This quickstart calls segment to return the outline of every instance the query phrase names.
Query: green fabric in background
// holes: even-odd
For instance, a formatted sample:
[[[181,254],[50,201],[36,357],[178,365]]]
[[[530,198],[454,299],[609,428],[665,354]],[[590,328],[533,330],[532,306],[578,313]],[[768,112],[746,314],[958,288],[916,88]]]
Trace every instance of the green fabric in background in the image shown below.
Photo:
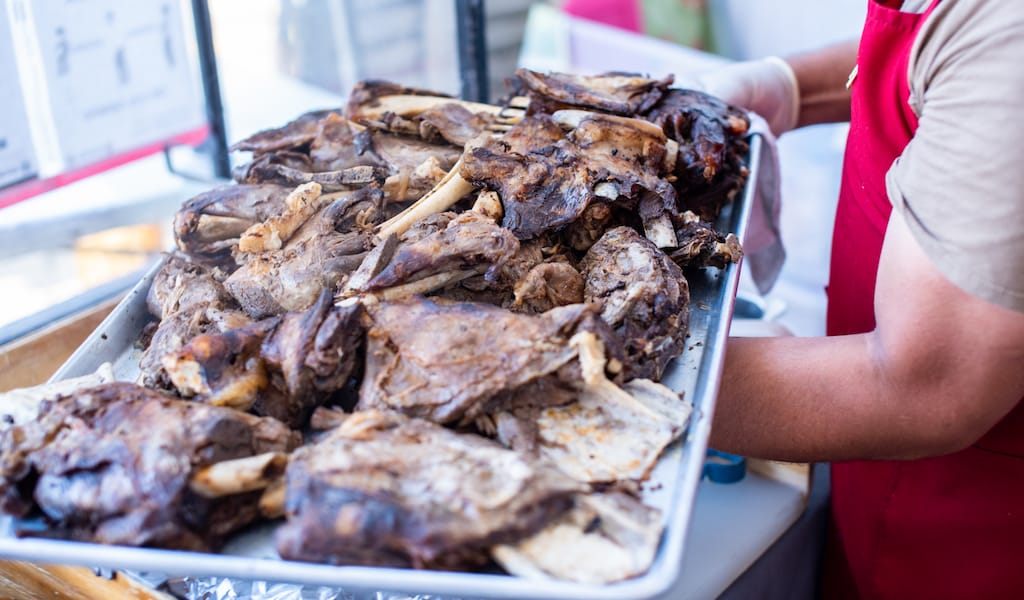
[[[698,49],[706,49],[710,47],[710,30],[705,0],[638,0],[643,26],[643,32],[647,35]]]

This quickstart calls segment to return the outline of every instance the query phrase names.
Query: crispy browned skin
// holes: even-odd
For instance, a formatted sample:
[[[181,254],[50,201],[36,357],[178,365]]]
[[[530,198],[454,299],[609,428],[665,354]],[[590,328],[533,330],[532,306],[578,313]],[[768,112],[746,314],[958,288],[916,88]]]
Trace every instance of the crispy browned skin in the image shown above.
[[[693,90],[671,89],[642,117],[662,127],[668,137],[677,141],[681,145],[675,171],[682,210],[692,210],[706,220],[714,220],[721,209],[745,183],[746,171],[741,157],[748,150],[744,138],[749,128],[749,119],[741,109],[731,106],[712,96]]]
[[[681,267],[710,267],[725,268],[728,264],[739,262],[743,255],[743,250],[735,234],[723,234],[717,231],[712,223],[698,219],[693,213],[687,212],[678,219],[675,228],[678,244],[677,248],[669,250],[669,257]]]
[[[376,291],[447,272],[460,273],[481,273],[485,271],[493,274],[519,250],[519,242],[511,232],[497,225],[493,221],[474,212],[466,212],[453,216],[441,229],[424,236],[417,227],[397,245],[392,256],[373,278],[354,290],[359,292]]]
[[[226,535],[256,519],[259,492],[210,500],[198,496],[189,490],[190,475],[198,468],[218,462],[273,451],[288,451],[299,443],[298,435],[277,421],[205,404],[175,400],[146,388],[126,383],[110,383],[42,404],[39,420],[0,433],[0,493],[4,513],[21,516],[36,508],[42,511],[53,533],[75,539],[103,543],[205,550],[217,547]]]
[[[625,366],[627,379],[638,377],[659,380],[668,362],[683,351],[689,316],[689,295],[688,284],[680,268],[650,242],[629,228],[621,227],[608,231],[588,252],[580,264],[585,282],[584,297],[589,302],[603,302],[602,317],[621,337],[626,357]]]
[[[413,297],[399,302],[383,302],[368,309],[372,325],[367,333],[366,367],[360,393],[359,409],[391,409],[440,423],[450,423],[471,420],[482,414],[489,399],[554,373],[576,359],[576,350],[567,343],[576,332],[590,330],[603,331],[596,314],[597,306],[579,304],[557,308],[539,316],[516,314],[492,305],[477,303],[436,303],[425,298]]]
[[[308,112],[281,127],[263,130],[231,146],[232,151],[250,151],[258,154],[299,148],[310,143],[317,134],[319,123],[322,119],[333,113],[340,113],[340,109],[329,109]]]
[[[282,248],[238,257],[243,263],[225,282],[225,287],[247,313],[256,319],[309,308],[325,288],[333,292],[339,280],[357,267],[372,244],[373,229],[385,216],[382,209],[383,195],[378,188],[366,187],[351,195],[337,199],[303,224]]]
[[[283,558],[339,564],[366,564],[424,568],[462,568],[483,563],[492,544],[519,539],[534,532],[571,505],[571,494],[584,488],[553,468],[475,435],[457,433],[428,422],[391,413],[368,411],[353,414],[316,445],[302,448],[294,453],[287,471],[286,524],[277,531],[277,548]]]
[[[261,348],[261,353],[269,379],[269,390],[256,399],[253,412],[277,418],[295,427],[305,424],[314,409],[329,399],[346,385],[357,366],[365,332],[362,320],[362,306],[357,304],[338,307],[333,305],[333,294],[325,290],[315,304],[305,311],[285,314],[272,334],[265,339]]]
[[[216,333],[248,325],[252,320],[241,310],[216,276],[217,271],[196,263],[183,253],[174,253],[168,257],[164,265],[155,275],[147,296],[147,304],[151,314],[159,319],[139,360],[140,375],[139,379],[144,385],[160,389],[174,389],[162,362],[166,355],[176,352],[197,335]]]
[[[527,117],[505,134],[467,152],[461,171],[463,177],[474,185],[498,191],[504,210],[502,225],[521,239],[530,239],[545,232],[561,230],[579,219],[591,204],[597,202],[613,203],[635,209],[645,222],[662,214],[675,215],[676,193],[672,186],[662,175],[666,153],[665,138],[652,135],[649,131],[617,121],[612,121],[595,114],[567,133],[547,115]],[[614,186],[617,192],[612,198],[596,195],[597,186],[602,183]]]
[[[448,94],[419,88],[406,87],[393,82],[381,80],[365,80],[357,83],[350,93],[349,100],[345,108],[345,114],[346,118],[357,121],[361,118],[363,108],[377,105],[377,99],[383,96],[402,95],[410,95],[444,97],[452,97]]]
[[[559,73],[544,74],[521,68],[516,71],[517,78],[526,89],[530,98],[530,113],[549,113],[565,108],[580,108],[630,116],[646,111],[658,101],[673,81],[672,75],[658,81],[632,74],[620,74],[616,73],[594,76],[587,76]]]
[[[185,202],[175,216],[174,233],[178,248],[196,259],[204,259],[221,264],[230,263],[231,248],[236,245],[241,234],[250,227],[284,211],[286,198],[291,189],[272,184],[260,185],[232,185],[222,186],[201,194]]]

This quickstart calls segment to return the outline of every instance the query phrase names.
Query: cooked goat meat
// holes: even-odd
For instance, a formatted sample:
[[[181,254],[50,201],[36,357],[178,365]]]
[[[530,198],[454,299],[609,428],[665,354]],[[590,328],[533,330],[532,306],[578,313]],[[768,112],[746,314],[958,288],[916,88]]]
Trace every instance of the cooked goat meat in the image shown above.
[[[586,252],[605,232],[613,221],[614,212],[611,205],[603,203],[595,203],[588,206],[576,221],[570,224],[565,231],[564,237],[571,248],[580,252]]]
[[[363,308],[357,303],[340,307],[333,306],[333,293],[325,290],[315,304],[305,311],[285,313],[275,331],[262,343],[261,354],[269,379],[269,392],[257,397],[253,409],[256,414],[274,417],[294,427],[305,423],[312,411],[345,387],[355,369],[365,330],[361,321]]]
[[[371,324],[367,335],[366,366],[360,392],[359,409],[390,409],[443,424],[471,421],[481,414],[487,401],[505,391],[515,389],[555,372],[577,358],[577,350],[567,342],[579,331],[605,332],[595,306],[582,304],[556,308],[540,316],[516,314],[492,305],[472,303],[437,303],[425,298],[414,297],[398,302],[383,302],[367,307]]]
[[[317,171],[307,155],[287,152],[264,154],[247,165],[242,166],[233,176],[240,183],[274,183],[289,186],[294,186],[310,183],[320,184],[326,191],[350,191],[369,184],[383,184],[387,174],[385,169],[371,166],[352,166],[341,170]]]
[[[456,433],[431,423],[387,412],[369,411],[354,413],[317,444],[296,450],[287,468],[286,524],[277,530],[277,551],[286,559],[343,564],[361,564],[400,567],[455,569],[485,563],[492,545],[515,542],[534,533],[569,507],[573,494],[584,488],[548,465],[520,455],[476,435]]]
[[[268,380],[260,352],[264,338],[278,325],[278,319],[268,319],[241,327],[214,333],[197,335],[187,342],[180,350],[164,355],[162,362],[165,372],[178,392],[183,397],[218,406],[225,406],[244,411],[248,410],[267,386]]]
[[[356,124],[333,114],[322,121],[320,130],[310,146],[308,171],[337,171],[359,166],[377,168],[386,178],[384,186],[389,201],[398,202],[417,198],[431,189],[456,162],[460,154],[459,149],[448,145],[431,143],[413,137],[392,135],[386,132]]]
[[[673,82],[672,75],[658,81],[633,74],[612,73],[594,76],[588,76],[558,73],[544,74],[522,68],[515,71],[519,82],[527,89],[530,100],[529,113],[548,113],[567,108],[580,108],[630,116],[645,112],[658,101]]]
[[[637,209],[645,225],[675,214],[676,195],[672,185],[661,176],[669,161],[665,136],[645,122],[591,113],[579,119],[567,134],[553,118],[543,115],[525,118],[504,135],[466,152],[461,170],[461,176],[474,185],[498,191],[504,210],[502,225],[521,239],[528,239],[545,232],[559,231],[577,220],[593,202],[613,203]]]
[[[513,545],[499,545],[492,549],[492,555],[496,562],[510,574],[537,579],[553,578],[591,584],[606,584],[638,576],[646,572],[653,562],[660,542],[663,528],[661,512],[644,504],[632,496],[619,492],[576,495],[572,508],[548,524],[540,532]]]
[[[484,112],[474,113],[464,106],[456,103],[446,103],[423,111],[410,118],[402,117],[390,112],[384,114],[382,118],[372,124],[393,133],[415,136],[432,143],[448,143],[456,146],[463,147],[486,131],[495,119],[493,114]]]
[[[139,361],[140,374],[138,380],[143,385],[157,389],[173,390],[174,386],[165,368],[164,358],[181,350],[184,345],[197,336],[222,332],[247,326],[252,322],[246,314],[238,310],[228,309],[212,304],[191,305],[188,309],[175,312],[163,318],[157,326]]]
[[[147,295],[147,305],[151,313],[159,320],[139,360],[140,372],[139,380],[143,385],[164,389],[174,389],[163,364],[164,357],[179,350],[196,335],[223,331],[248,325],[251,321],[238,307],[234,300],[217,278],[214,271],[191,261],[188,256],[176,252],[170,255],[163,266],[155,275]]]
[[[521,279],[515,284],[513,309],[519,309],[534,313],[542,313],[559,306],[583,303],[585,282],[581,274],[571,264],[564,262],[550,262],[536,265]]]
[[[179,249],[188,254],[194,259],[207,258],[215,262],[230,261],[230,251],[237,242],[239,236],[251,226],[285,210],[285,200],[291,189],[266,183],[265,185],[229,185],[219,187],[188,200],[175,215],[174,226],[175,239]]]
[[[325,287],[333,291],[339,280],[358,266],[368,248],[372,246],[373,228],[383,217],[382,211],[383,195],[379,188],[367,187],[352,194],[335,200],[301,225],[281,249],[247,254],[239,257],[245,262],[225,281],[225,286],[246,312],[256,320],[288,311],[302,310],[312,305]]]
[[[619,335],[624,346],[626,358],[625,365],[627,379],[638,377],[659,380],[668,362],[680,354],[684,347],[689,315],[689,292],[687,282],[679,267],[649,241],[628,227],[618,227],[607,232],[587,253],[581,262],[581,269],[585,282],[584,296],[587,302],[600,302],[603,306],[601,316]]]
[[[373,141],[373,131],[333,113],[321,121],[317,134],[310,146],[309,154],[312,170],[321,171],[341,170],[355,166],[387,167],[386,161],[375,152]]]
[[[662,128],[668,137],[679,143],[679,154],[675,168],[681,208],[692,210],[705,219],[714,220],[721,209],[743,185],[747,172],[741,159],[748,146],[743,139],[749,129],[749,119],[743,111],[707,94],[692,90],[672,89],[643,117]]]
[[[308,112],[281,127],[261,131],[231,146],[231,151],[250,151],[258,155],[273,152],[301,148],[310,144],[317,135],[320,121],[332,114],[340,113],[340,109],[328,109]]]
[[[451,97],[449,94],[417,88],[406,87],[392,82],[380,80],[366,80],[356,83],[351,92],[345,110],[345,117],[354,121],[358,121],[362,119],[364,109],[379,105],[378,99],[385,96],[406,95],[420,96]]]
[[[204,467],[271,452],[287,452],[299,443],[298,435],[276,420],[256,417],[231,409],[172,399],[149,389],[122,382],[93,387],[43,404],[39,419],[0,433],[0,500],[3,512],[22,518],[38,508],[55,533],[78,540],[111,544],[206,550],[218,547],[225,536],[256,519],[259,491],[234,493],[230,489],[211,494],[209,487],[196,486],[194,479]]]
[[[579,349],[578,372],[562,375],[578,379],[570,386],[572,401],[544,405],[510,404],[514,409],[493,413],[496,435],[503,444],[547,459],[573,478],[585,483],[600,484],[645,480],[664,449],[684,431],[692,408],[669,388],[646,379],[633,379],[621,387],[606,377],[607,361],[603,344],[596,335],[586,332],[575,336],[571,343]]]
[[[333,293],[324,291],[316,303],[307,310],[290,312],[240,328],[195,336],[178,351],[164,356],[163,363],[166,372],[180,395],[204,403],[229,407],[275,418],[295,428],[301,427],[314,409],[347,384],[354,368],[364,332],[361,307],[358,303],[343,307],[333,307]]]
[[[229,307],[234,305],[233,300],[216,276],[213,270],[192,261],[190,256],[179,252],[174,252],[168,255],[163,265],[155,274],[147,294],[147,306],[151,314],[160,320],[180,311],[188,311],[194,307],[211,305],[219,307]]]
[[[399,242],[387,262],[377,265],[381,268],[366,282],[351,280],[354,286],[347,290],[349,294],[387,291],[390,299],[415,293],[424,294],[469,276],[488,272],[492,277],[519,248],[519,242],[511,232],[495,224],[492,220],[471,211],[453,215],[443,229],[422,237],[419,230],[413,232],[413,240]]]
[[[724,235],[716,230],[712,223],[700,220],[692,211],[685,211],[677,220],[676,232],[679,248],[669,251],[669,257],[681,267],[709,267],[725,268],[728,264],[739,262],[743,255],[742,247],[737,237],[732,233]]]

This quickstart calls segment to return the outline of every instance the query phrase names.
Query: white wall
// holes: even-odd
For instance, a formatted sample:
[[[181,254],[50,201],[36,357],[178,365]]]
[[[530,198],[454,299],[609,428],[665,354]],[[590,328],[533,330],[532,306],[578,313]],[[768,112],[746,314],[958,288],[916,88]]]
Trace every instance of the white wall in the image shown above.
[[[823,46],[833,42],[857,38],[863,25],[868,0],[708,0],[713,39],[720,53],[734,59],[745,59],[771,55],[786,55]]]

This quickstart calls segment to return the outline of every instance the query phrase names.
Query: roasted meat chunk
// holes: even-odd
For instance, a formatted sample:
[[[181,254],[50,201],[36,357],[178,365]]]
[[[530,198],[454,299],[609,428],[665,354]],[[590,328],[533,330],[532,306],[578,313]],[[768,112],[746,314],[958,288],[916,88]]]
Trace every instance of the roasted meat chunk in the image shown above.
[[[267,240],[276,240],[284,245],[278,248],[267,247],[267,241],[253,248],[253,252],[237,253],[242,264],[225,282],[225,286],[243,309],[256,320],[288,311],[302,310],[311,306],[325,288],[333,292],[338,282],[357,267],[372,244],[373,228],[383,217],[383,194],[378,188],[366,187],[354,193],[340,197],[326,204],[320,202],[319,211],[303,220],[284,241],[272,223],[268,222],[262,237]]]
[[[371,411],[354,413],[317,444],[297,450],[287,468],[286,524],[277,531],[277,549],[283,558],[339,564],[368,564],[401,567],[456,569],[486,562],[489,548],[495,544],[513,542],[535,532],[570,506],[573,493],[585,489],[551,466],[523,456],[475,435],[457,433],[422,420],[410,419],[394,413]]]
[[[414,293],[425,294],[474,275],[484,274],[493,279],[501,268],[519,249],[520,243],[511,232],[495,224],[491,219],[468,210],[457,215],[451,214],[444,226],[428,234],[420,226],[407,231],[387,255],[373,255],[366,258],[376,263],[371,267],[367,265],[369,279],[361,280],[353,276],[347,294],[379,292],[392,299],[410,295]],[[446,215],[439,215],[430,219],[431,224]]]
[[[286,198],[291,189],[273,184],[257,185],[232,185],[222,186],[201,194],[187,201],[176,214],[174,222],[174,233],[178,248],[196,260],[203,259],[217,263],[230,263],[231,250],[238,242],[239,236],[252,226],[284,211]]]
[[[521,85],[526,88],[530,101],[530,113],[542,112],[548,114],[564,108],[580,108],[629,116],[645,112],[659,100],[673,81],[672,75],[658,81],[633,74],[615,73],[593,76],[558,73],[544,74],[521,68],[515,72]]]
[[[334,113],[340,113],[342,109],[329,109],[308,112],[291,121],[282,127],[268,129],[256,133],[233,145],[230,150],[237,151],[250,151],[257,155],[268,153],[301,148],[311,143],[318,133],[320,121]]]
[[[289,452],[300,441],[298,435],[276,420],[256,417],[226,408],[172,399],[152,390],[126,383],[109,383],[43,403],[38,420],[8,430],[0,434],[0,496],[3,512],[22,518],[38,508],[53,533],[78,540],[112,544],[206,550],[217,547],[227,535],[256,519],[259,483],[227,481],[215,475],[212,481],[204,468],[267,453]]]
[[[628,227],[618,227],[607,232],[587,253],[580,264],[585,282],[584,296],[587,302],[600,302],[602,306],[601,316],[618,334],[622,341],[626,357],[625,370],[627,379],[638,377],[659,380],[668,362],[683,352],[689,320],[689,288],[681,269],[649,241]]]
[[[603,202],[626,206],[637,211],[646,229],[666,220],[676,213],[676,192],[664,176],[671,160],[665,136],[647,122],[591,113],[556,114],[561,121],[543,114],[526,118],[506,133],[466,152],[460,173],[467,182],[499,192],[504,212],[502,225],[521,239],[529,239],[546,232],[562,230],[580,218],[592,203]]]
[[[551,522],[540,532],[513,545],[498,545],[492,551],[492,557],[510,574],[539,579],[550,578],[596,584],[610,583],[642,575],[649,569],[655,558],[663,529],[661,512],[623,492],[579,494],[574,499],[573,507]]]
[[[713,224],[702,220],[690,211],[686,211],[675,220],[677,224],[675,228],[679,248],[668,249],[669,257],[681,267],[712,267],[723,268],[729,264],[739,262],[743,255],[743,249],[736,235],[732,233],[724,234],[716,230]]]
[[[558,371],[576,358],[578,350],[568,341],[580,331],[595,331],[604,336],[606,327],[597,316],[597,306],[580,304],[556,308],[539,316],[516,314],[492,305],[476,303],[437,303],[421,297],[413,297],[399,302],[382,302],[368,308],[371,325],[367,335],[366,367],[360,393],[359,409],[389,409],[444,424],[473,420],[488,410],[487,401]]]
[[[253,410],[258,414],[275,417],[295,427],[305,423],[314,409],[329,399],[347,384],[357,365],[365,331],[362,321],[362,306],[356,303],[340,306],[333,306],[333,294],[325,290],[314,305],[302,312],[286,313],[272,334],[263,341],[261,353],[269,378],[269,391],[257,398]]]
[[[717,98],[694,90],[671,89],[667,92],[655,106],[642,117],[663,128],[668,137],[679,143],[679,154],[674,171],[682,210],[692,210],[707,221],[715,219],[723,206],[728,203],[743,185],[747,174],[742,158],[748,147],[744,138],[749,128],[749,118],[741,109],[728,105]]]

